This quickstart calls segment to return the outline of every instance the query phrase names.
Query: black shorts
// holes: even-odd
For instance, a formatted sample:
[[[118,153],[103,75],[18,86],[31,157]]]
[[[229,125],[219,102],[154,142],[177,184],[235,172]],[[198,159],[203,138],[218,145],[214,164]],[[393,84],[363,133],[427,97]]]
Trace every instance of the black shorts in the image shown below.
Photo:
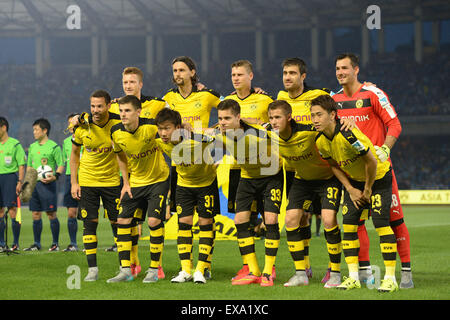
[[[46,184],[40,181],[38,181],[33,191],[32,196],[29,202],[29,207],[30,211],[34,211],[39,212],[43,211],[50,212],[57,211],[57,185],[55,181],[50,183]]]
[[[82,220],[87,220],[98,219],[99,215],[100,201],[101,200],[103,204],[105,216],[111,221],[117,221],[117,218],[120,206],[120,196],[121,188],[120,186],[108,187],[91,187],[81,186],[81,198],[79,202],[80,209],[78,213],[78,218]]]
[[[236,212],[251,211],[253,201],[257,201],[263,203],[264,212],[273,212],[279,214],[281,205],[283,190],[283,171],[281,170],[275,175],[256,179],[240,178],[239,184],[237,189],[236,202]]]
[[[170,211],[174,213],[175,211],[176,213],[176,197],[177,179],[177,175],[176,166],[170,166],[170,200],[169,198]]]
[[[229,174],[228,197],[228,213],[236,213],[236,201],[237,187],[239,183],[241,174],[241,169],[230,169]],[[264,213],[264,206],[261,197],[252,203],[251,209],[252,213]]]
[[[216,215],[220,214],[220,200],[217,183],[217,178],[211,185],[204,187],[189,187],[177,186],[176,191],[176,209],[179,217],[193,216],[195,207],[199,217],[205,218],[212,218]]]
[[[0,208],[7,207],[17,207],[17,200],[16,189],[18,178],[17,173],[11,173],[9,174],[0,174]]]
[[[74,199],[71,194],[71,176],[69,175],[65,175],[64,188],[63,206],[67,208],[69,208],[78,207],[78,200]]]
[[[286,194],[288,195],[292,186],[295,176],[295,171],[286,171],[286,182],[285,186]]]
[[[368,209],[370,215],[374,221],[377,220],[386,220],[389,224],[390,218],[390,211],[392,199],[392,175],[391,170],[386,173],[384,177],[375,181],[372,187],[372,192],[370,204],[358,209],[356,208],[351,200],[349,193],[344,189],[344,197],[342,210],[343,218],[343,223],[348,224],[358,224],[363,210]],[[356,181],[349,179],[352,186],[362,191],[364,190],[365,182]]]
[[[297,209],[302,209],[306,211],[311,211],[311,204],[314,203],[316,207],[338,211],[340,204],[342,190],[342,186],[339,180],[333,176],[332,178],[325,180],[306,180],[294,178],[288,197],[288,204],[286,210]],[[320,202],[319,202],[315,199],[320,199]]]
[[[164,181],[141,187],[132,187],[131,191],[133,198],[130,198],[126,192],[124,195],[121,202],[121,211],[118,217],[121,218],[134,218],[137,220],[144,220],[146,215],[150,218],[151,217],[164,221],[165,217],[167,196],[170,186],[170,182],[169,178]],[[136,209],[142,209],[144,200],[147,204],[147,210],[145,211]]]

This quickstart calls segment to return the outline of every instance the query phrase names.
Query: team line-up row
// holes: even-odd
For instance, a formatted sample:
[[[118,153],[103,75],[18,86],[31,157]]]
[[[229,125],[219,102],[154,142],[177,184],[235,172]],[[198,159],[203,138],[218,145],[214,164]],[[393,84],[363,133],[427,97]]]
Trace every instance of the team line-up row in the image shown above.
[[[404,223],[395,178],[388,155],[402,129],[394,109],[383,90],[358,82],[358,58],[352,54],[343,54],[336,58],[336,76],[343,89],[331,97],[326,90],[309,88],[304,82],[307,67],[298,57],[283,61],[283,81],[285,88],[274,102],[267,94],[255,92],[250,85],[253,77],[251,64],[243,59],[232,64],[232,81],[236,92],[222,99],[211,89],[198,89],[195,64],[189,57],[179,57],[173,61],[173,81],[177,86],[160,99],[142,95],[142,71],[131,66],[123,71],[124,97],[113,101],[105,90],[97,90],[90,96],[91,112],[71,119],[69,127],[72,132],[70,156],[70,192],[66,199],[74,217],[79,206],[79,218],[83,220],[83,240],[89,268],[85,281],[94,281],[98,279],[96,234],[100,197],[113,227],[120,263],[120,272],[107,282],[131,281],[140,272],[140,264],[137,257],[138,224],[146,215],[150,231],[150,265],[143,282],[154,282],[161,278],[162,270],[160,261],[164,240],[164,223],[167,211],[178,212],[178,250],[182,270],[171,281],[205,283],[211,274],[211,262],[214,243],[214,216],[220,213],[215,160],[205,161],[210,154],[208,148],[238,155],[229,170],[228,210],[235,213],[234,219],[243,266],[232,280],[233,285],[258,284],[272,287],[275,276],[274,266],[280,239],[278,220],[284,187],[288,195],[285,224],[288,244],[296,271],[284,286],[307,285],[309,272],[307,211],[315,210],[321,213],[330,261],[328,271],[323,281],[327,288],[352,289],[361,287],[361,281],[372,280],[368,250],[368,237],[363,222],[370,214],[380,238],[380,246],[386,270],[379,291],[390,292],[399,289],[395,277],[396,256],[398,251],[402,264],[401,288],[413,288],[409,252],[409,235]],[[51,249],[58,245],[52,222],[56,217],[56,201],[52,202],[54,182],[64,169],[57,145],[48,138],[49,128],[42,124],[45,119],[41,119],[33,125],[36,142],[29,147],[28,166],[35,167],[50,165],[57,173],[37,183],[30,200],[30,209],[33,213],[35,242],[28,250],[40,249],[40,212],[47,211],[55,241]],[[263,218],[265,231],[265,265],[261,272],[256,259],[253,231],[258,212]],[[200,230],[198,265],[193,269],[192,254],[192,226],[194,210],[198,213]],[[188,120],[200,120],[204,129],[208,126],[210,112],[214,106],[218,111],[218,123],[215,128],[189,134],[178,134],[178,129],[191,130],[196,125]],[[343,189],[343,237],[336,218],[341,195]],[[342,250],[350,275],[341,280],[340,267]],[[174,160],[170,170],[163,155],[181,154],[182,161]],[[23,178],[23,169],[19,173],[18,191]],[[287,178],[284,184],[282,170],[283,164]],[[166,209],[169,196],[172,209]]]

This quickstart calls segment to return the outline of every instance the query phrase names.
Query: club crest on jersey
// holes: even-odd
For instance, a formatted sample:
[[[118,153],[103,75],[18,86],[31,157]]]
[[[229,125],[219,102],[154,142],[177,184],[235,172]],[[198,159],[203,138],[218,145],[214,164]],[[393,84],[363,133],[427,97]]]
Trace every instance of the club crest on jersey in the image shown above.
[[[363,107],[363,100],[359,99],[358,101],[357,99],[355,106],[356,104],[356,108],[360,108]]]

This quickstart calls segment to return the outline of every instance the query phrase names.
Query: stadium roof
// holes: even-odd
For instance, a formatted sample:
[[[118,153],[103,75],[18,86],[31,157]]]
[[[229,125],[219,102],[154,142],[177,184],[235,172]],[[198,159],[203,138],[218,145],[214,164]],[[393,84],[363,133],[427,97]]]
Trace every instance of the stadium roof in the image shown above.
[[[335,27],[361,25],[366,14],[366,8],[373,3],[367,0],[357,1],[345,0],[180,0],[34,0],[0,0],[0,37],[15,37],[34,36],[41,32],[46,35],[63,36],[91,34],[94,30],[106,35],[117,35],[144,34],[149,31],[167,34],[198,33],[205,27],[216,32],[238,32],[256,30],[258,17],[263,29],[294,29],[309,28],[311,24],[311,17],[317,15],[318,26]],[[377,0],[376,4],[380,7],[382,23],[397,23],[414,21],[417,14],[416,7],[420,5],[422,21],[430,21],[450,19],[450,2],[446,0],[407,1],[403,0]],[[81,13],[81,30],[67,30],[66,21],[70,14],[66,9],[71,5],[78,5]]]

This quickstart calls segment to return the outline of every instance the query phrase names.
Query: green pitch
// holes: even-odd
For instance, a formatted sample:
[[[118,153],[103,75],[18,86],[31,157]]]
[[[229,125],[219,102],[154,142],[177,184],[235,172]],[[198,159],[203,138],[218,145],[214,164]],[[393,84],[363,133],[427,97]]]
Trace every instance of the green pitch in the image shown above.
[[[242,265],[236,241],[216,241],[213,262],[213,279],[204,285],[191,283],[181,284],[172,284],[169,279],[178,272],[179,266],[175,240],[166,240],[162,264],[167,278],[155,284],[143,284],[142,281],[149,262],[149,249],[148,240],[140,240],[139,245],[139,254],[143,271],[135,281],[126,283],[107,284],[106,280],[115,275],[118,269],[118,254],[103,251],[112,244],[112,233],[109,224],[104,218],[100,221],[98,234],[99,244],[98,256],[99,280],[93,283],[86,283],[82,281],[87,271],[86,259],[83,252],[47,252],[51,242],[51,235],[47,216],[43,216],[42,250],[38,252],[21,252],[17,255],[0,254],[0,288],[2,288],[2,300],[29,299],[62,299],[67,300],[124,299],[229,300],[257,300],[352,299],[403,299],[407,300],[424,299],[450,299],[450,252],[448,247],[450,242],[450,207],[429,206],[425,207],[404,207],[406,223],[409,229],[411,240],[413,278],[416,289],[404,290],[391,294],[381,294],[365,287],[348,292],[342,292],[335,289],[324,289],[320,281],[327,267],[328,259],[323,232],[319,238],[314,235],[315,225],[314,218],[312,224],[313,236],[310,246],[310,253],[313,275],[308,287],[283,288],[283,283],[287,281],[294,271],[293,264],[286,243],[284,231],[276,262],[277,276],[274,287],[263,288],[258,285],[240,286],[232,286],[230,280],[235,273]],[[21,250],[33,243],[31,214],[28,210],[22,209],[23,219],[20,242]],[[371,243],[371,263],[380,267],[383,275],[384,268],[379,249],[378,238],[370,220],[367,224]],[[69,243],[66,222],[66,209],[59,209],[58,214],[61,226],[60,245],[62,251]],[[264,241],[257,240],[257,250],[260,267],[264,262]],[[82,248],[82,225],[79,221],[78,244]],[[76,288],[76,271],[79,267],[80,273],[79,289]],[[397,280],[400,281],[400,263],[398,258],[397,271]],[[342,274],[347,276],[347,268],[344,261],[342,267]],[[148,236],[148,228],[144,225],[143,236]],[[13,239],[9,223],[8,239]],[[198,254],[195,247],[194,258]]]

